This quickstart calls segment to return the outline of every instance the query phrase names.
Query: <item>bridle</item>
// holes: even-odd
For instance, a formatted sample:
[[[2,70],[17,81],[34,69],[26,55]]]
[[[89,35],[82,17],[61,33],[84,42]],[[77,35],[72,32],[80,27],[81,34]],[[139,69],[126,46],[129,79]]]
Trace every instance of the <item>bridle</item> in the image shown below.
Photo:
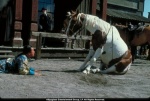
[[[69,29],[73,34],[72,37],[73,35],[76,39],[77,34],[80,33],[84,28],[82,23],[82,27],[77,30],[77,31],[73,33],[74,27],[80,22],[81,22],[80,17],[77,18],[80,20],[76,20],[76,21],[71,29],[70,28],[72,20],[72,17],[69,21],[69,22],[66,32],[68,37],[69,35],[68,36]],[[79,14],[78,15],[79,17]],[[83,22],[84,22],[84,21],[83,20]]]

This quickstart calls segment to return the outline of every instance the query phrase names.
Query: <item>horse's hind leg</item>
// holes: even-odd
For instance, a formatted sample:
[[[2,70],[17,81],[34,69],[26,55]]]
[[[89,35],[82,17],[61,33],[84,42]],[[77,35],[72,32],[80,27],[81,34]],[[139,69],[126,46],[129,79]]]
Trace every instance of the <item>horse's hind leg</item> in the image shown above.
[[[124,57],[117,63],[113,65],[107,69],[100,72],[105,74],[108,73],[112,73],[112,72],[120,74],[126,73],[126,71],[130,69],[130,66],[132,62],[132,56],[130,52],[128,51],[127,55]]]
[[[112,66],[105,70],[101,71],[101,73],[105,74],[109,73],[113,73],[122,74],[126,73],[128,69],[129,71],[131,64],[131,63],[127,64],[126,62],[125,64],[126,64],[128,65],[126,66],[123,64],[125,63],[120,62]]]
[[[105,70],[99,71],[104,74],[111,73],[116,71],[116,66],[114,65],[110,67]]]
[[[108,65],[104,64],[101,60],[99,69],[102,70],[106,70],[104,69],[108,68]]]

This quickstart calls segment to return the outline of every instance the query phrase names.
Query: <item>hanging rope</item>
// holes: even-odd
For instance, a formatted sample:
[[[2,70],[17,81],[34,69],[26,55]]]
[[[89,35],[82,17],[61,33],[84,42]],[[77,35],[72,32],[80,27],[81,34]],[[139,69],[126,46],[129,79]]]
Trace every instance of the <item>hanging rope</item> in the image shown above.
[[[112,60],[113,58],[113,28],[112,30]]]

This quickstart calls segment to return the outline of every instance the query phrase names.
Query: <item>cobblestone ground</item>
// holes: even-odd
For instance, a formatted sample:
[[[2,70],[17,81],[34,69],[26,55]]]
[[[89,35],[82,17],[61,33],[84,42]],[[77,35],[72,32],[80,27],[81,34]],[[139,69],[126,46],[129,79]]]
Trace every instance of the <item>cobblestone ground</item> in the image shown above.
[[[75,72],[74,70],[78,69],[82,63],[83,62],[82,60],[66,59],[39,59],[41,60],[37,60],[30,62],[30,66],[35,67],[35,69],[39,69],[44,76],[32,76],[26,75],[4,74],[0,73],[0,97],[3,98],[146,98],[150,97],[150,61],[138,59],[136,59],[130,70],[124,75],[112,75],[104,74],[102,75],[98,73],[94,74],[90,74],[86,75],[81,72]],[[98,61],[95,65],[95,66],[99,66],[99,62]]]

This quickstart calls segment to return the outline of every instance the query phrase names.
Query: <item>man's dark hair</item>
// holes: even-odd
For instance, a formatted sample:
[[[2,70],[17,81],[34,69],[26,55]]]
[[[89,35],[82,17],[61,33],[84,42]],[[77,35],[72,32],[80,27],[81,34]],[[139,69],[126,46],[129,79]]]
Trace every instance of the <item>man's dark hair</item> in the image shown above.
[[[26,54],[30,52],[32,47],[33,46],[27,45],[26,44],[23,48],[23,53]]]
[[[23,52],[17,55],[15,58],[20,57],[18,56],[29,54],[27,53],[31,52],[31,50],[32,46],[28,45],[25,45],[23,48]],[[15,63],[15,66],[11,71],[15,73],[19,73],[18,63]]]

